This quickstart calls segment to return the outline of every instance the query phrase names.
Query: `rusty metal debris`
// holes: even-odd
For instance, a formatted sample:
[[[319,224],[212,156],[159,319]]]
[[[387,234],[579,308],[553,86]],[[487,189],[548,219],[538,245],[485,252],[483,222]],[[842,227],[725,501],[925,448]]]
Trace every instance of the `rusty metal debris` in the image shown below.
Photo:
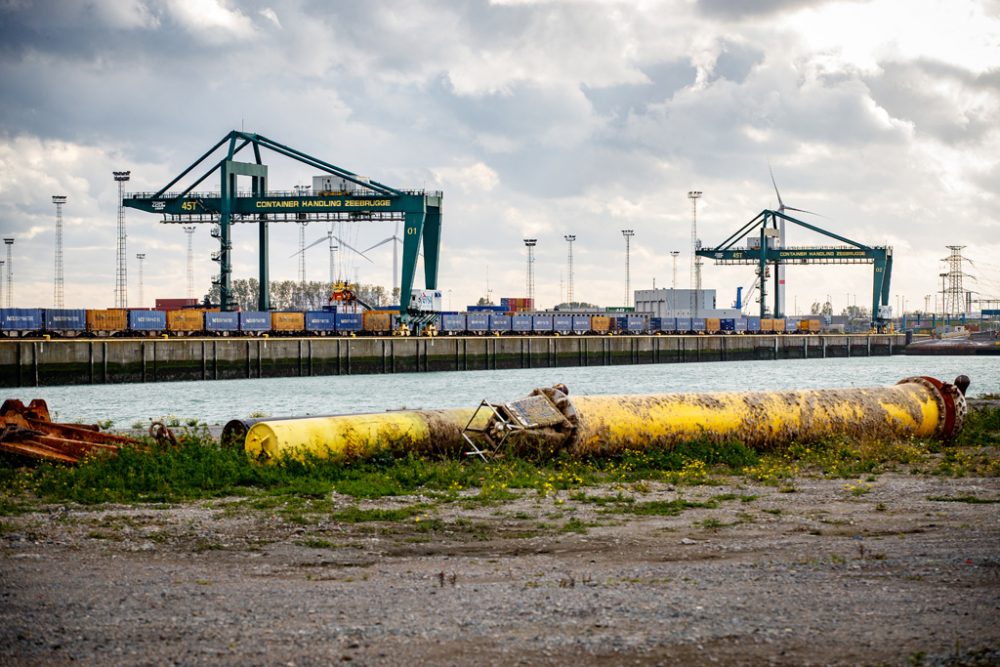
[[[89,457],[116,455],[120,446],[140,444],[135,439],[101,432],[99,426],[93,425],[52,422],[46,401],[34,398],[26,407],[19,399],[7,399],[0,407],[0,452],[17,455],[39,460],[69,464],[76,464]]]

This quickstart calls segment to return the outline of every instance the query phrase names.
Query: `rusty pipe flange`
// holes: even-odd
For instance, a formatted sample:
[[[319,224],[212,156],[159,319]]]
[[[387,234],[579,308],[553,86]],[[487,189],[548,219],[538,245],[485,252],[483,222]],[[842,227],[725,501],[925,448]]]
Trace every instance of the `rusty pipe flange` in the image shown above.
[[[899,381],[897,384],[912,383],[921,385],[930,390],[938,406],[940,416],[935,436],[944,440],[951,440],[961,431],[967,412],[967,406],[964,394],[959,388],[952,384],[943,382],[930,376],[913,376]]]

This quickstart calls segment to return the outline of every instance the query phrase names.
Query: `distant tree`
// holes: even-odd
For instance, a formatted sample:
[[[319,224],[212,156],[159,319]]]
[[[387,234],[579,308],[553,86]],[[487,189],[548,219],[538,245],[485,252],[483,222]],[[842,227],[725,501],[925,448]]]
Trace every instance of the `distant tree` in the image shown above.
[[[477,302],[477,306],[490,306],[495,305],[493,301],[489,298],[484,296],[479,298]]]

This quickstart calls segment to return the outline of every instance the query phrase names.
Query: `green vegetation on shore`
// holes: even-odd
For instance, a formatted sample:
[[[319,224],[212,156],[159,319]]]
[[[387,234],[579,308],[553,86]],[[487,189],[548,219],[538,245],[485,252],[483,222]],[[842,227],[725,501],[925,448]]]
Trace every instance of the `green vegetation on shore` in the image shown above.
[[[179,446],[166,449],[124,449],[116,458],[94,459],[74,468],[47,464],[25,466],[24,461],[0,457],[0,514],[13,514],[41,503],[166,503],[237,496],[246,497],[263,506],[289,498],[320,501],[335,493],[359,499],[418,495],[430,502],[461,502],[471,506],[496,504],[529,492],[543,498],[605,483],[642,491],[644,483],[657,482],[678,485],[712,485],[736,477],[794,492],[793,478],[803,475],[849,478],[902,469],[928,474],[998,476],[1000,468],[995,446],[1000,442],[1000,408],[972,411],[958,441],[948,444],[931,441],[854,442],[834,437],[818,443],[792,445],[781,450],[759,453],[739,443],[689,442],[675,448],[627,452],[611,458],[578,460],[563,456],[537,460],[506,458],[485,464],[477,460],[438,460],[385,454],[361,461],[309,460],[303,462],[288,460],[268,467],[251,462],[240,450],[220,449],[204,429],[192,428],[179,438]],[[666,506],[648,511],[674,511]],[[643,505],[629,511],[643,514]]]

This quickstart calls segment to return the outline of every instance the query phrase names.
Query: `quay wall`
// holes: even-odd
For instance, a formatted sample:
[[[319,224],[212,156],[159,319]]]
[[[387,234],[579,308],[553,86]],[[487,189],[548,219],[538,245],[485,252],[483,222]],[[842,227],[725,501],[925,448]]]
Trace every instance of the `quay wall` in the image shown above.
[[[320,337],[302,338],[157,338],[45,340],[0,339],[0,387],[10,387],[364,374],[507,369],[580,366],[609,366],[714,361],[793,359],[888,355],[902,353],[906,345],[904,334],[816,335],[669,335],[477,337],[361,338]]]

